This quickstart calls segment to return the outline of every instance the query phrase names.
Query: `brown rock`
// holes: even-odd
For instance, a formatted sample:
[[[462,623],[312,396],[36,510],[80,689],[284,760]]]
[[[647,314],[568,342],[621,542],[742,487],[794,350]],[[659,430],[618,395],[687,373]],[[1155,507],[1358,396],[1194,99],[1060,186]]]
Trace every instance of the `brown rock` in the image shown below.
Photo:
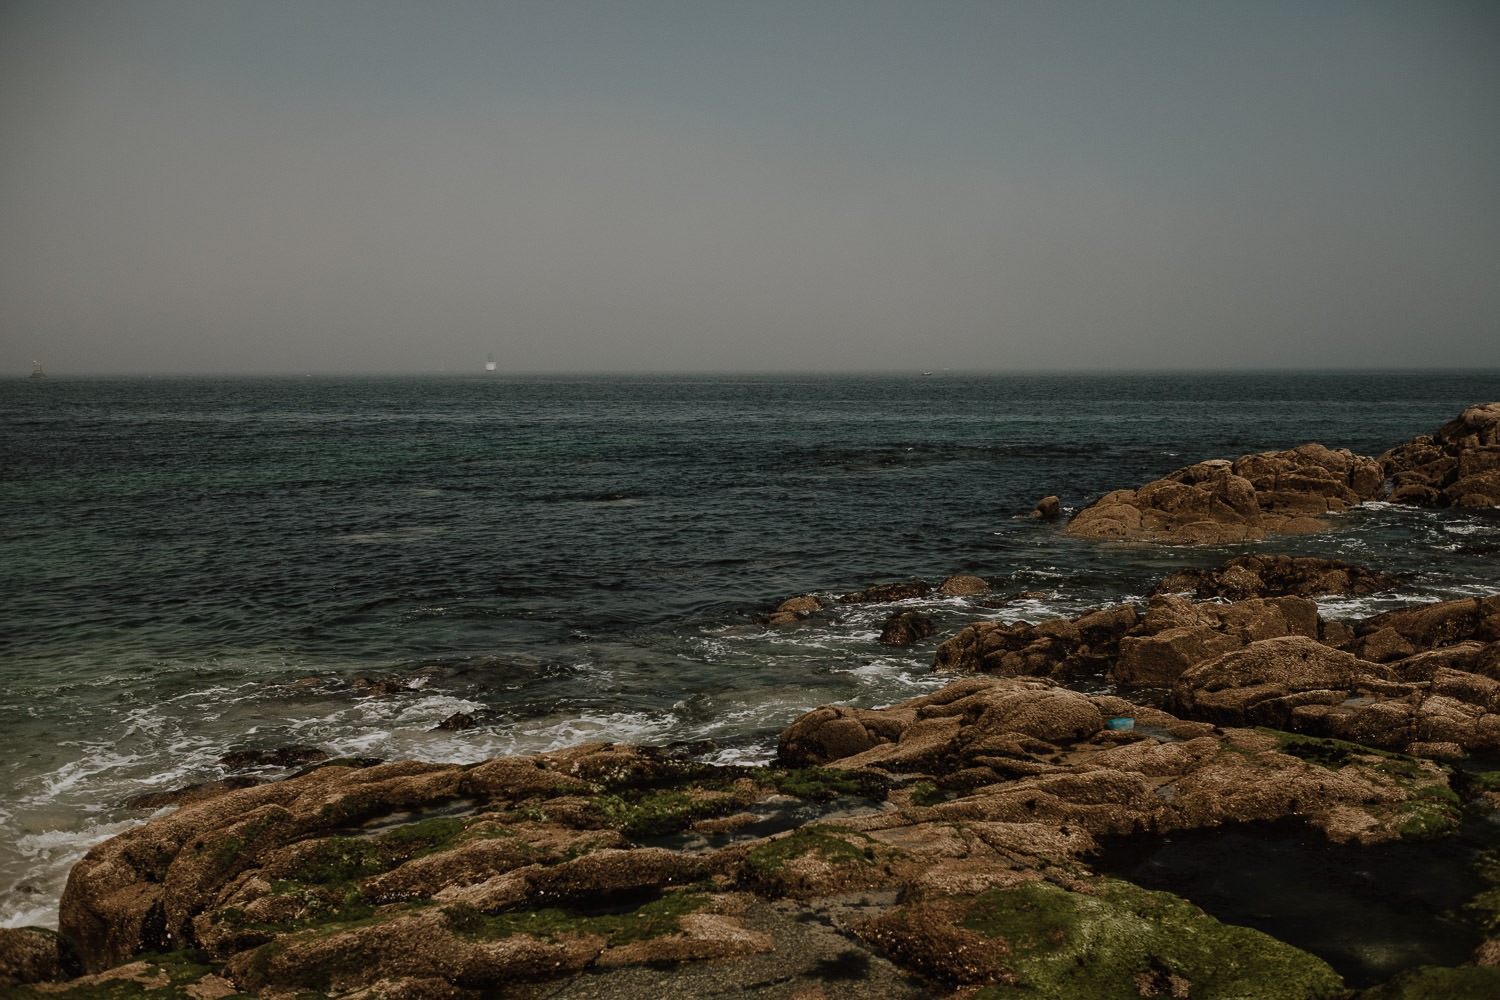
[[[936,628],[931,616],[912,611],[903,611],[894,615],[884,623],[878,642],[883,645],[899,647],[909,646],[921,639],[935,634]]]
[[[939,586],[937,592],[943,596],[972,596],[987,593],[990,589],[988,583],[980,577],[968,575],[953,575],[946,578]]]
[[[712,769],[661,750],[602,743],[464,768],[406,763],[363,769],[334,766],[183,807],[99,846],[76,869],[65,906],[67,924],[92,934],[89,951],[98,966],[148,949],[203,948],[226,964],[206,989],[270,996],[476,997],[591,970],[591,985],[664,982],[656,967],[716,958],[698,982],[766,984],[777,968],[816,969],[786,950],[796,928],[826,930],[835,957],[862,946],[831,929],[854,930],[906,970],[939,982],[907,983],[900,996],[932,987],[1007,981],[1004,939],[976,943],[962,927],[967,895],[1043,879],[1088,892],[1087,858],[1104,836],[1300,816],[1331,839],[1392,840],[1410,819],[1413,798],[1447,789],[1447,774],[1436,766],[1353,752],[1336,768],[1286,752],[1285,737],[1188,721],[1114,695],[1087,696],[1042,680],[968,675],[930,694],[881,710],[825,706],[796,721],[782,736],[782,764],[833,764],[895,788],[886,802],[847,799],[807,826],[752,840],[767,818],[787,816],[788,774],[750,768]],[[1399,712],[1413,739],[1445,752],[1500,740],[1500,718],[1486,708],[1500,698],[1500,680],[1458,668],[1489,648],[1474,639],[1406,669],[1409,677],[1332,650],[1292,663],[1312,639],[1299,635],[1258,641],[1184,672],[1205,674],[1204,693],[1273,685],[1293,720],[1326,712],[1352,726]],[[1147,616],[1170,627],[1255,632],[1267,621],[1296,622],[1300,598],[1255,603],[1252,614],[1166,599]],[[623,814],[714,805],[692,828],[732,842],[715,850],[634,846]],[[1037,634],[1080,646],[1145,622],[1113,609],[1036,627]],[[1225,664],[1278,646],[1269,668]],[[1360,712],[1326,697],[1349,678]],[[1104,717],[1133,717],[1133,731],[1104,730]]]
[[[1168,628],[1147,636],[1127,636],[1120,640],[1120,657],[1110,675],[1115,682],[1123,685],[1142,687],[1169,687],[1184,671],[1198,663],[1242,646],[1241,640],[1205,625]]]
[[[1257,641],[1186,670],[1173,686],[1171,700],[1175,712],[1225,725],[1265,725],[1288,729],[1293,707],[1308,703],[1307,697],[1339,705],[1367,678],[1392,679],[1389,670],[1301,635]]]
[[[59,907],[59,930],[77,945],[86,971],[99,971],[142,952],[167,950],[192,941],[192,918],[218,890],[256,863],[260,853],[312,833],[322,833],[339,825],[455,796],[461,771],[457,766],[405,762],[361,769],[329,765],[292,779],[234,791],[183,806],[175,812],[117,836],[93,848],[73,867]]]
[[[795,766],[831,764],[852,768],[874,767],[889,771],[950,770],[973,754],[1000,753],[1023,745],[1080,739],[1099,731],[1104,721],[1098,709],[1085,695],[1039,681],[975,677],[952,683],[935,694],[913,699],[884,710],[819,708],[798,719],[782,734],[779,757],[784,763]]]
[[[931,592],[931,586],[922,580],[916,579],[902,583],[888,583],[872,585],[864,590],[843,595],[840,599],[847,603],[885,603],[924,598]]]
[[[1135,608],[1126,605],[1085,614],[1072,621],[1059,619],[1033,624],[1022,622],[1005,623],[988,621],[971,624],[938,646],[933,669],[939,672],[990,673],[1005,676],[1030,676],[1063,679],[1104,672],[1117,653],[1121,636],[1138,622]]]
[[[1400,584],[1400,578],[1330,559],[1276,555],[1245,555],[1233,558],[1213,569],[1192,569],[1179,571],[1168,576],[1158,585],[1155,592],[1161,594],[1191,592],[1196,599],[1222,598],[1234,601],[1257,597],[1310,596],[1333,594],[1367,595],[1392,589]]]
[[[823,610],[824,605],[821,599],[811,594],[784,600],[766,620],[766,624],[790,624]]]
[[[187,786],[183,788],[164,792],[146,793],[132,797],[124,803],[128,808],[153,810],[170,806],[183,805],[214,797],[230,791],[262,784],[262,779],[249,776],[234,776],[228,778]]]
[[[1029,517],[1033,519],[1044,520],[1055,520],[1061,516],[1061,503],[1059,497],[1052,495],[1044,498],[1038,502]]]
[[[1385,473],[1395,484],[1393,501],[1431,507],[1485,507],[1500,504],[1500,403],[1492,402],[1469,407],[1433,434],[1420,436],[1381,455],[1379,460]]]
[[[895,741],[915,718],[915,708],[905,712],[875,711],[854,708],[825,706],[818,708],[794,721],[780,736],[778,758],[797,766],[819,765],[861,753],[876,745]]]
[[[1361,643],[1370,643],[1382,651],[1395,650],[1389,658],[1409,657],[1413,653],[1470,640],[1489,642],[1500,640],[1500,594],[1485,598],[1466,598],[1400,609],[1365,619],[1355,625]]]
[[[627,850],[602,850],[537,871],[529,880],[530,898],[541,906],[586,901],[594,904],[613,895],[631,895],[665,886],[689,884],[705,877],[707,869],[703,858],[660,848],[638,848]]]
[[[858,930],[861,935],[898,963],[944,982],[959,984],[990,984],[1012,981],[1013,976],[1004,960],[1008,953],[1005,944],[955,925],[954,912],[918,903],[902,907],[868,922]]]
[[[59,981],[81,972],[71,947],[65,939],[55,932],[40,928],[29,927],[25,928],[0,928],[0,988]]]
[[[1136,540],[1183,544],[1214,544],[1262,539],[1272,533],[1300,533],[1322,528],[1325,515],[1340,513],[1359,503],[1383,495],[1383,477],[1375,460],[1309,443],[1287,451],[1243,456],[1236,461],[1210,460],[1185,467],[1135,490],[1116,490],[1080,511],[1069,524],[1068,533],[1083,537]]]

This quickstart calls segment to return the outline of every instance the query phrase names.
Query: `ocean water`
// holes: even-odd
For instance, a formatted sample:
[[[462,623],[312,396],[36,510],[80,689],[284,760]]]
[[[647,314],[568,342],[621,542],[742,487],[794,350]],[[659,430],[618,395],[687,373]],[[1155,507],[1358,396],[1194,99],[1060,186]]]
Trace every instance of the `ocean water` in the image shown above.
[[[1161,576],[1184,565],[1211,565],[1242,549],[1198,550],[1090,543],[1023,516],[1048,493],[1074,510],[1110,488],[1136,485],[1191,462],[1318,441],[1372,455],[1439,426],[1469,404],[1500,399],[1500,371],[1198,375],[807,377],[56,378],[0,382],[0,926],[51,925],[68,867],[93,843],[149,817],[126,799],[225,776],[227,752],[310,744],[337,755],[470,761],[594,740],[692,742],[712,761],[766,761],[788,722],[821,703],[884,705],[940,687],[930,668],[937,641],[978,618],[1039,620],[1142,597]],[[1414,577],[1401,596],[1326,602],[1325,615],[1354,618],[1402,603],[1500,590],[1500,519],[1494,511],[1421,511],[1376,504],[1347,516],[1336,531],[1249,548],[1335,557]],[[845,605],[792,627],[766,628],[756,620],[790,595],[838,594],[917,576],[934,584],[956,572],[991,580],[993,608],[949,597],[909,603],[936,618],[940,634],[907,650],[876,642],[891,605]],[[467,731],[434,728],[458,711],[480,720]]]

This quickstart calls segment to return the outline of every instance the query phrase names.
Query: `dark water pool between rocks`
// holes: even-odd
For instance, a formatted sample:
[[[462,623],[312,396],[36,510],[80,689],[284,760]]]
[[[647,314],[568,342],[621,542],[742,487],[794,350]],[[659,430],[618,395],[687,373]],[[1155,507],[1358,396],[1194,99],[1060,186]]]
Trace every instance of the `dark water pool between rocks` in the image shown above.
[[[1403,970],[1424,965],[1454,966],[1467,962],[1484,938],[1474,919],[1465,919],[1464,905],[1490,886],[1478,869],[1487,854],[1500,851],[1500,818],[1471,820],[1455,835],[1438,840],[1366,846],[1334,845],[1297,823],[1255,824],[1111,843],[1094,860],[1095,869],[1148,888],[1172,892],[1189,900],[1220,921],[1257,929],[1322,958],[1344,977],[1349,987],[1362,988],[1382,983]]]

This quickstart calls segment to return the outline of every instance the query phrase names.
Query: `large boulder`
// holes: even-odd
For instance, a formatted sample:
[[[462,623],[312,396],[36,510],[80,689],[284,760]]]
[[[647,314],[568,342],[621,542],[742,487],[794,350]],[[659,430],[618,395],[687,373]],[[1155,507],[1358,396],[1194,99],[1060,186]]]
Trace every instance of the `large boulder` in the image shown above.
[[[1392,663],[1376,663],[1301,636],[1257,641],[1183,671],[1172,687],[1171,709],[1185,716],[1230,726],[1264,726],[1347,740],[1365,745],[1415,753],[1448,747],[1447,752],[1491,752],[1500,747],[1500,681],[1462,668],[1478,662],[1486,647],[1479,643],[1463,643],[1441,656],[1429,650]]]
[[[1302,597],[1254,598],[1227,604],[1212,602],[1195,603],[1174,595],[1153,596],[1139,626],[1119,641],[1119,657],[1107,674],[1115,683],[1131,687],[1167,687],[1188,668],[1257,640],[1296,635],[1319,640],[1323,625],[1314,602]]]
[[[908,646],[935,633],[936,627],[931,616],[914,611],[908,610],[893,614],[883,625],[881,634],[877,641],[883,645],[898,647]]]
[[[1233,462],[1221,458],[1189,465],[1139,488],[1115,490],[1077,513],[1068,525],[1068,533],[1081,537],[1186,544],[1216,544],[1259,540],[1274,534],[1305,533],[1325,529],[1328,516],[1341,513],[1365,501],[1383,497],[1384,477],[1375,459],[1310,443],[1287,451],[1246,455]]]
[[[458,795],[461,767],[407,762],[362,769],[339,766],[321,768],[299,778],[236,790],[184,805],[174,813],[121,834],[93,848],[73,867],[60,905],[59,930],[77,945],[86,971],[98,971],[139,953],[187,947],[193,942],[192,921],[224,889],[237,883],[246,871],[259,865],[265,854],[307,837],[326,834],[342,825]]]
[[[942,596],[973,596],[987,593],[990,588],[988,582],[979,577],[965,574],[955,574],[943,579],[938,588],[937,593]]]
[[[1473,640],[1485,643],[1500,641],[1500,594],[1483,598],[1465,598],[1398,609],[1362,620],[1354,625],[1356,639],[1352,649],[1366,659],[1384,662],[1404,658],[1413,654]]]
[[[1193,666],[1178,677],[1172,691],[1172,708],[1182,714],[1223,725],[1243,726],[1265,725],[1283,729],[1291,728],[1292,712],[1298,705],[1316,702],[1338,705],[1349,699],[1366,680],[1393,681],[1392,673],[1383,666],[1362,661],[1350,653],[1334,649],[1303,635],[1258,641]]]
[[[794,623],[810,616],[824,609],[825,603],[816,595],[803,595],[787,599],[780,603],[772,613],[764,618],[763,623],[771,625],[780,625]]]
[[[1381,455],[1378,460],[1394,487],[1391,497],[1393,501],[1427,507],[1483,507],[1500,505],[1500,401],[1470,406],[1434,434],[1420,436]]]

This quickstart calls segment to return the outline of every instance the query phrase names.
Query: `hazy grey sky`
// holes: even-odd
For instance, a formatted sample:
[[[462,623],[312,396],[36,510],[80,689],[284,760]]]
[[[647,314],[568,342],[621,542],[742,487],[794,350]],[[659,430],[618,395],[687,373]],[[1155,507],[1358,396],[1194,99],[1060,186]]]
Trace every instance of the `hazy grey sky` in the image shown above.
[[[1500,3],[1429,0],[906,2],[207,0],[0,0],[0,371],[105,372],[471,371],[492,351],[503,371],[1046,369],[1500,365]]]

